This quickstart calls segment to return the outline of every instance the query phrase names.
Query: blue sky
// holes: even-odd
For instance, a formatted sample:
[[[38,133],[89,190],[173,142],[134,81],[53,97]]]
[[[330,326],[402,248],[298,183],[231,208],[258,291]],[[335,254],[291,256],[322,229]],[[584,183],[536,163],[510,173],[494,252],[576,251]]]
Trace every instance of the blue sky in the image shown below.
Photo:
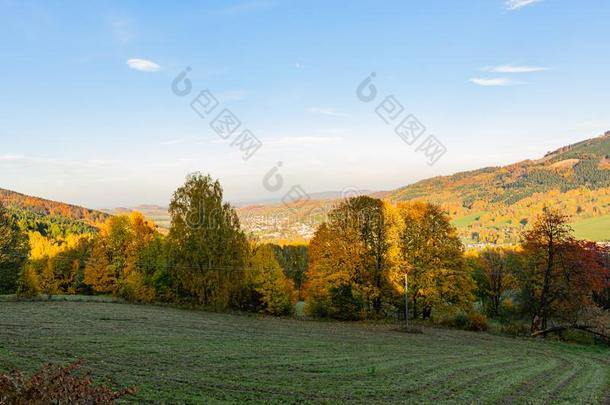
[[[298,1],[258,0],[177,2],[101,1],[97,2],[0,0],[0,91],[0,187],[97,208],[153,203],[165,204],[189,171],[205,171],[222,181],[227,199],[238,201],[280,197],[294,184],[310,193],[344,188],[391,189],[432,176],[538,157],[550,150],[610,130],[608,67],[610,63],[610,3],[604,0],[348,1]],[[264,145],[245,162],[240,151],[219,137],[188,105],[195,95],[208,88]],[[393,95],[410,114],[414,114],[448,150],[433,167],[416,147],[407,145],[375,114],[375,107],[387,95]],[[356,87],[373,71],[380,98],[369,104],[356,98]],[[173,95],[170,83],[188,65],[194,92],[185,98]],[[263,187],[262,178],[279,161],[285,187],[272,193]]]

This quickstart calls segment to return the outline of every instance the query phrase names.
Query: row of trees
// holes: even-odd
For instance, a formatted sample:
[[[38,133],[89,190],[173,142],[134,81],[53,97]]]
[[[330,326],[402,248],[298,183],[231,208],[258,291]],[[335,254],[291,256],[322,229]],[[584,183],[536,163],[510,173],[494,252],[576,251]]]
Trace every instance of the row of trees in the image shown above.
[[[168,236],[161,235],[153,224],[138,213],[109,217],[96,234],[70,235],[54,238],[30,231],[29,240],[20,230],[16,219],[0,207],[0,293],[18,292],[22,295],[88,293],[111,294],[136,302],[160,301],[200,305],[218,309],[232,308],[278,315],[291,314],[296,299],[304,299],[309,315],[349,320],[400,316],[405,310],[405,292],[409,298],[410,317],[427,319],[457,312],[474,312],[478,302],[489,317],[503,317],[507,312],[531,320],[532,332],[546,331],[560,324],[592,329],[609,306],[608,253],[597,244],[575,240],[564,216],[552,210],[545,210],[523,235],[522,245],[509,249],[495,247],[467,254],[448,216],[438,205],[421,202],[405,202],[394,205],[371,197],[362,196],[343,201],[329,214],[329,220],[318,228],[308,248],[303,246],[260,245],[246,238],[233,207],[223,202],[223,191],[218,181],[197,173],[188,176],[185,184],[174,193],[170,206],[171,226]],[[405,291],[405,275],[409,286]]]
[[[571,229],[567,223],[567,217],[556,211],[547,209],[536,220],[531,228],[523,234],[523,243],[515,248],[488,248],[470,257],[470,262],[474,270],[473,275],[477,283],[477,293],[489,315],[497,318],[507,314],[516,301],[519,305],[520,314],[530,316],[532,332],[540,331],[544,333],[554,328],[576,327],[582,329],[600,329],[596,323],[606,322],[604,329],[610,327],[610,320],[600,315],[610,307],[610,282],[608,268],[609,253],[608,249],[592,242],[578,240],[573,237]]]
[[[153,223],[147,220],[139,213],[110,217],[95,235],[73,235],[59,239],[51,239],[36,233],[30,233],[31,257],[12,289],[18,284],[19,293],[25,295],[69,293],[111,294],[136,302],[151,302],[156,301],[195,304],[218,309],[234,308],[278,315],[291,314],[298,295],[290,278],[286,276],[277,258],[292,263],[293,270],[296,265],[289,254],[283,255],[285,249],[269,245],[258,245],[245,237],[234,209],[223,201],[223,193],[219,182],[200,174],[189,175],[185,184],[174,193],[170,206],[171,222],[170,232],[166,237],[160,234]],[[296,279],[300,273],[293,271]]]
[[[307,311],[314,316],[328,316],[340,319],[356,319],[384,317],[405,311],[405,275],[408,279],[409,309],[412,317],[431,318],[434,313],[441,315],[458,311],[473,312],[477,302],[482,303],[487,314],[492,317],[500,317],[502,311],[510,308],[513,315],[530,320],[532,333],[544,333],[559,328],[575,327],[605,334],[610,323],[603,310],[609,306],[608,251],[595,243],[576,240],[567,222],[567,216],[546,208],[522,237],[522,244],[512,249],[492,248],[466,254],[446,213],[436,205],[422,202],[410,202],[394,205],[366,196],[346,200],[330,213],[328,222],[319,227],[310,245],[307,279]]]
[[[310,314],[320,316],[329,316],[341,319],[359,319],[371,317],[383,317],[404,311],[404,275],[409,274],[409,294],[413,315],[430,318],[434,309],[449,307],[464,308],[472,301],[474,285],[464,262],[462,245],[446,214],[437,206],[420,202],[392,205],[365,195],[345,201],[330,213],[328,222],[320,226],[311,242],[309,251],[310,265],[307,275],[307,309]]]

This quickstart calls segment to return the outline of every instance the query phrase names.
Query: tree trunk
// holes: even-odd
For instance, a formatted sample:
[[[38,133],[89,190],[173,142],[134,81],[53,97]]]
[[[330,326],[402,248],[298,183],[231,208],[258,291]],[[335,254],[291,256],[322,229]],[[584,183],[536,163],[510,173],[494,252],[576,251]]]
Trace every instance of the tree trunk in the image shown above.
[[[417,299],[415,296],[415,294],[412,295],[414,295],[413,297],[412,314],[413,314],[412,317],[413,319],[417,319],[418,314],[417,309]]]
[[[547,267],[544,275],[543,290],[541,295],[540,304],[540,313],[539,315],[541,319],[541,329],[546,331],[548,323],[548,297],[550,286],[550,280],[552,272],[553,267],[554,255],[554,244],[552,234],[549,238],[549,243],[547,259]]]

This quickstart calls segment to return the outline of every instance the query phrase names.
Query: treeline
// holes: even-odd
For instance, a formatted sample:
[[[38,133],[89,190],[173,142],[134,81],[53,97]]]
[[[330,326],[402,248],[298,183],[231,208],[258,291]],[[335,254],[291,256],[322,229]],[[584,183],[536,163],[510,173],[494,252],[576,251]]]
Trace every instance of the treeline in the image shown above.
[[[185,184],[174,193],[170,206],[171,226],[168,236],[160,234],[153,223],[147,220],[139,213],[110,217],[95,234],[75,234],[52,238],[37,232],[29,232],[30,251],[27,263],[22,260],[2,273],[13,279],[2,288],[4,293],[16,291],[23,296],[66,294],[110,294],[135,302],[168,302],[199,305],[217,309],[232,308],[278,315],[286,315],[292,313],[307,265],[306,246],[292,246],[261,245],[247,239],[241,228],[235,210],[223,200],[223,193],[219,182],[199,173],[188,176]],[[6,214],[15,235],[19,234],[17,220]],[[14,270],[21,266],[20,272]]]
[[[366,196],[351,198],[340,203],[329,213],[329,219],[318,228],[309,246],[281,246],[257,243],[245,236],[233,207],[224,202],[221,185],[209,177],[196,173],[188,176],[184,185],[174,192],[170,205],[171,226],[167,236],[160,234],[154,224],[138,213],[109,217],[97,233],[68,235],[53,238],[31,231],[28,239],[19,228],[15,218],[2,210],[0,230],[0,293],[16,292],[24,296],[64,294],[110,294],[135,302],[166,302],[201,306],[220,310],[229,308],[278,315],[290,315],[298,299],[304,300],[309,316],[347,320],[401,318],[406,314],[405,296],[410,318],[429,319],[484,330],[487,316],[502,321],[527,320],[531,333],[546,333],[558,328],[580,328],[607,337],[609,300],[608,251],[593,243],[575,240],[564,215],[545,208],[522,236],[522,244],[513,248],[466,252],[447,213],[436,205],[423,202],[390,203]]]
[[[109,217],[109,214],[94,210],[81,207],[25,195],[4,189],[0,189],[0,199],[7,207],[23,209],[41,216],[51,216],[62,217],[77,221],[82,221],[91,225],[103,222]]]
[[[312,315],[346,319],[361,319],[397,316],[406,311],[405,294],[408,298],[410,317],[415,318],[445,320],[449,323],[462,323],[464,318],[484,328],[484,315],[502,320],[528,319],[531,332],[547,333],[553,328],[573,328],[584,329],[607,336],[610,323],[607,312],[610,283],[608,268],[608,250],[594,243],[575,239],[567,222],[568,218],[557,211],[545,209],[522,236],[522,244],[511,249],[490,248],[466,253],[448,216],[438,206],[420,201],[392,205],[370,197],[358,197],[344,202],[331,212],[329,222],[319,227],[310,245],[306,310]]]
[[[82,220],[76,220],[56,214],[50,215],[32,212],[31,210],[17,207],[12,207],[8,209],[9,213],[15,217],[20,228],[25,231],[30,232],[35,232],[52,239],[60,239],[75,234],[85,234],[97,232],[97,228],[93,225]]]

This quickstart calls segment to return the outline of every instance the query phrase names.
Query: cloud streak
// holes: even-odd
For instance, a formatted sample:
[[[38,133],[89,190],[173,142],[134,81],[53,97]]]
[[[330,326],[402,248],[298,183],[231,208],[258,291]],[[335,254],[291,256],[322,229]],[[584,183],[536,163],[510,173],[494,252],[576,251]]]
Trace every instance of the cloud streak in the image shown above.
[[[509,78],[502,77],[498,78],[470,78],[470,82],[480,86],[487,87],[502,87],[520,84],[520,82],[515,81]]]
[[[529,66],[507,65],[499,65],[497,66],[486,67],[482,68],[483,71],[495,73],[510,73],[508,74],[526,73],[539,72],[548,70],[550,69],[546,67],[534,66]]]
[[[517,10],[530,5],[544,1],[542,0],[506,0],[505,3],[505,7],[510,11]]]
[[[264,140],[265,144],[276,145],[321,145],[336,144],[342,141],[342,137],[333,137],[311,136],[294,136],[292,137],[270,138]]]
[[[127,60],[127,64],[130,68],[138,71],[147,72],[157,72],[162,68],[158,64],[149,60],[142,59],[136,58],[132,58]]]
[[[306,108],[306,112],[314,114],[318,114],[331,116],[340,117],[348,117],[349,115],[344,113],[338,112],[335,110],[331,108],[312,107],[307,109]]]

